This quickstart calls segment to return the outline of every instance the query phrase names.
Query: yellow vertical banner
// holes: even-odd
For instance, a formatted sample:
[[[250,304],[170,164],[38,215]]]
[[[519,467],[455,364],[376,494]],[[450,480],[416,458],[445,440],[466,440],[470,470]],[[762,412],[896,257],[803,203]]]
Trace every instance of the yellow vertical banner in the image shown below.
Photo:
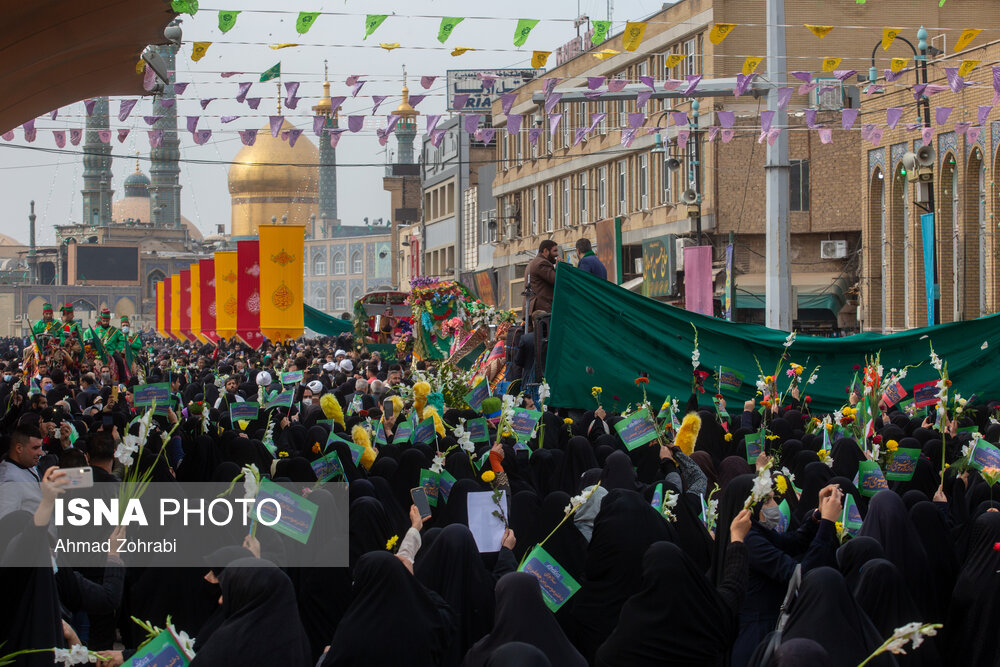
[[[197,262],[190,266],[190,274],[191,296],[190,300],[191,310],[191,332],[199,341],[208,342],[201,332],[201,305],[200,282],[200,264]]]
[[[171,310],[169,335],[174,338],[180,340],[187,340],[180,331],[181,297],[181,286],[180,273],[172,274],[170,282],[171,296],[170,304]]]
[[[166,338],[168,335],[165,329],[166,320],[165,303],[165,287],[166,285],[164,281],[159,281],[156,285],[156,330],[159,336]]]
[[[304,331],[303,295],[304,225],[260,225],[258,230],[260,275],[260,332],[274,343],[299,338]]]
[[[234,251],[214,252],[215,268],[216,333],[221,338],[230,339],[236,334],[237,324],[237,253]]]

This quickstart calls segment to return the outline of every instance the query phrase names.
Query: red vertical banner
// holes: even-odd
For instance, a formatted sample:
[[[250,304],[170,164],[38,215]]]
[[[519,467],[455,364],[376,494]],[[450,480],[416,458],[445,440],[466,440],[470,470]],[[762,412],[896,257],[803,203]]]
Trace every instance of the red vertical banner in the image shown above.
[[[218,342],[216,330],[215,264],[214,259],[203,259],[199,261],[200,271],[200,283],[199,287],[201,295],[201,330],[203,335],[214,343]]]
[[[172,287],[171,283],[173,276],[163,279],[165,280],[161,283],[164,296],[164,316],[163,325],[164,337],[168,338],[172,337],[171,330],[172,298]]]
[[[190,269],[186,269],[179,272],[180,280],[180,333],[188,340],[195,340],[191,330],[191,282]]]
[[[259,242],[255,240],[237,241],[237,263],[238,267],[237,276],[237,335],[252,348],[257,349],[263,344],[264,338],[260,331],[260,298],[259,289],[260,281]]]

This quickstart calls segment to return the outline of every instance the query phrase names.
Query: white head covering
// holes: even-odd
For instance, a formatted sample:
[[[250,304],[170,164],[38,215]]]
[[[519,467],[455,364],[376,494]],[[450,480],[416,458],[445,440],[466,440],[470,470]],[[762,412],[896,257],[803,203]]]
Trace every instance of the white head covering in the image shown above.
[[[353,362],[349,359],[344,359],[340,364],[341,370],[347,373],[353,372],[354,368]]]
[[[346,352],[343,350],[339,349],[335,351],[335,357],[344,356],[346,357]]]
[[[262,371],[257,374],[256,379],[256,384],[259,386],[266,386],[270,385],[272,381],[272,377],[268,371]]]
[[[323,369],[328,372],[332,372],[336,371],[337,367],[336,363],[331,361],[324,364]]]
[[[315,394],[320,394],[323,390],[323,386],[321,382],[317,380],[314,380],[309,382],[306,386]]]

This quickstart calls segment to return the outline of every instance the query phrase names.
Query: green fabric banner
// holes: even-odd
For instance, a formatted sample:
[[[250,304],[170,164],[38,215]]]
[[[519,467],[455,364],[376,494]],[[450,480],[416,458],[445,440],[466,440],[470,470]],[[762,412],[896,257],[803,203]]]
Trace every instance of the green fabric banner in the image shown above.
[[[596,45],[605,41],[609,30],[611,26],[611,21],[597,20],[592,21],[593,33],[591,38],[592,44]]]
[[[545,375],[552,391],[550,406],[596,408],[590,389],[601,386],[605,402],[617,395],[619,405],[636,404],[643,394],[634,381],[643,370],[649,374],[648,394],[653,404],[668,394],[679,398],[682,405],[691,392],[694,323],[698,330],[701,369],[712,372],[724,365],[727,371],[741,374],[745,381],[737,391],[723,383],[722,392],[731,406],[755,396],[758,372],[755,355],[766,375],[772,374],[783,351],[786,333],[751,324],[735,323],[686,311],[637,295],[562,262],[558,263]],[[864,365],[866,356],[881,352],[881,363],[885,370],[924,362],[919,368],[910,369],[903,383],[909,392],[914,384],[939,378],[929,363],[930,343],[947,364],[953,388],[964,396],[997,394],[996,369],[1000,352],[1000,314],[974,320],[928,327],[890,335],[866,333],[842,338],[799,336],[789,349],[790,361],[806,366],[806,374],[820,364],[816,383],[804,387],[802,393],[811,397],[812,410],[833,411],[846,403],[855,365]],[[711,397],[716,391],[715,377],[705,381],[706,394],[699,394],[699,404],[711,410]],[[784,391],[789,379],[782,376],[778,387]]]
[[[514,33],[513,44],[518,47],[523,46],[533,28],[538,24],[539,20],[533,19],[519,19]]]
[[[445,43],[452,33],[455,27],[464,20],[464,17],[442,17],[437,38],[440,43]]]
[[[274,65],[261,73],[259,81],[261,82],[265,82],[281,76],[281,65],[280,61]]]
[[[218,25],[221,32],[226,33],[234,27],[238,16],[242,12],[239,10],[223,10],[218,12]]]
[[[343,333],[353,333],[353,324],[351,320],[345,320],[333,317],[308,305],[304,305],[304,324],[306,328],[324,336],[336,337]]]
[[[316,19],[320,14],[320,12],[308,12],[300,11],[296,23],[296,29],[299,34],[303,34],[307,33],[314,23]]]
[[[365,22],[365,34],[363,38],[366,40],[386,19],[388,15],[382,14],[367,14]]]

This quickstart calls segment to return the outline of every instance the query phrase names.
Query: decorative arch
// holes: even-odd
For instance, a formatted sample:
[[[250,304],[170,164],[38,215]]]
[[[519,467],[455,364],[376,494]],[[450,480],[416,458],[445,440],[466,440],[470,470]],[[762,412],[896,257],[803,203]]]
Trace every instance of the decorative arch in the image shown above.
[[[883,245],[883,274],[885,282],[886,316],[885,328],[892,331],[906,329],[908,320],[910,269],[909,225],[910,187],[902,165],[897,163],[893,168],[891,183],[883,183],[888,201],[886,217],[886,233]]]
[[[363,273],[363,261],[361,251],[356,250],[351,253],[350,263],[350,273],[353,275],[359,275]]]
[[[146,278],[146,298],[155,298],[155,287],[158,282],[161,282],[166,279],[166,275],[161,269],[154,269],[149,272]]]
[[[872,164],[871,158],[873,151],[869,151],[870,165],[871,169],[869,183],[867,220],[863,235],[866,240],[863,250],[866,280],[864,286],[867,298],[864,299],[863,325],[866,330],[882,330],[885,322],[885,307],[883,274],[885,231],[885,195],[883,167],[879,164]]]
[[[313,276],[325,276],[327,271],[326,258],[325,254],[316,251],[312,259],[312,266]]]
[[[347,311],[348,309],[346,294],[343,287],[339,286],[335,286],[332,291],[332,309],[335,314]]]
[[[957,249],[960,215],[960,194],[958,178],[958,169],[954,152],[949,150],[942,156],[937,207],[940,212],[940,220],[936,220],[935,234],[937,249],[937,280],[939,287],[939,321],[943,323],[953,321],[958,318],[959,304],[959,283],[953,279],[958,270],[958,262],[960,255]]]
[[[337,250],[333,255],[333,275],[346,275],[346,265],[343,252]]]
[[[127,316],[131,319],[134,319],[136,315],[135,303],[131,298],[123,297],[117,300],[113,309],[113,315],[118,322],[112,321],[115,326],[119,326],[121,316]]]
[[[33,323],[37,320],[41,319],[42,315],[42,308],[44,303],[49,301],[45,298],[38,296],[29,301],[26,311],[29,319],[29,323]],[[58,309],[57,305],[53,304],[54,308]]]
[[[987,186],[986,166],[982,150],[974,144],[967,157],[961,193],[963,214],[960,226],[960,232],[956,240],[956,251],[962,259],[959,268],[961,319],[971,319],[987,314],[986,291],[985,256],[986,252]]]

